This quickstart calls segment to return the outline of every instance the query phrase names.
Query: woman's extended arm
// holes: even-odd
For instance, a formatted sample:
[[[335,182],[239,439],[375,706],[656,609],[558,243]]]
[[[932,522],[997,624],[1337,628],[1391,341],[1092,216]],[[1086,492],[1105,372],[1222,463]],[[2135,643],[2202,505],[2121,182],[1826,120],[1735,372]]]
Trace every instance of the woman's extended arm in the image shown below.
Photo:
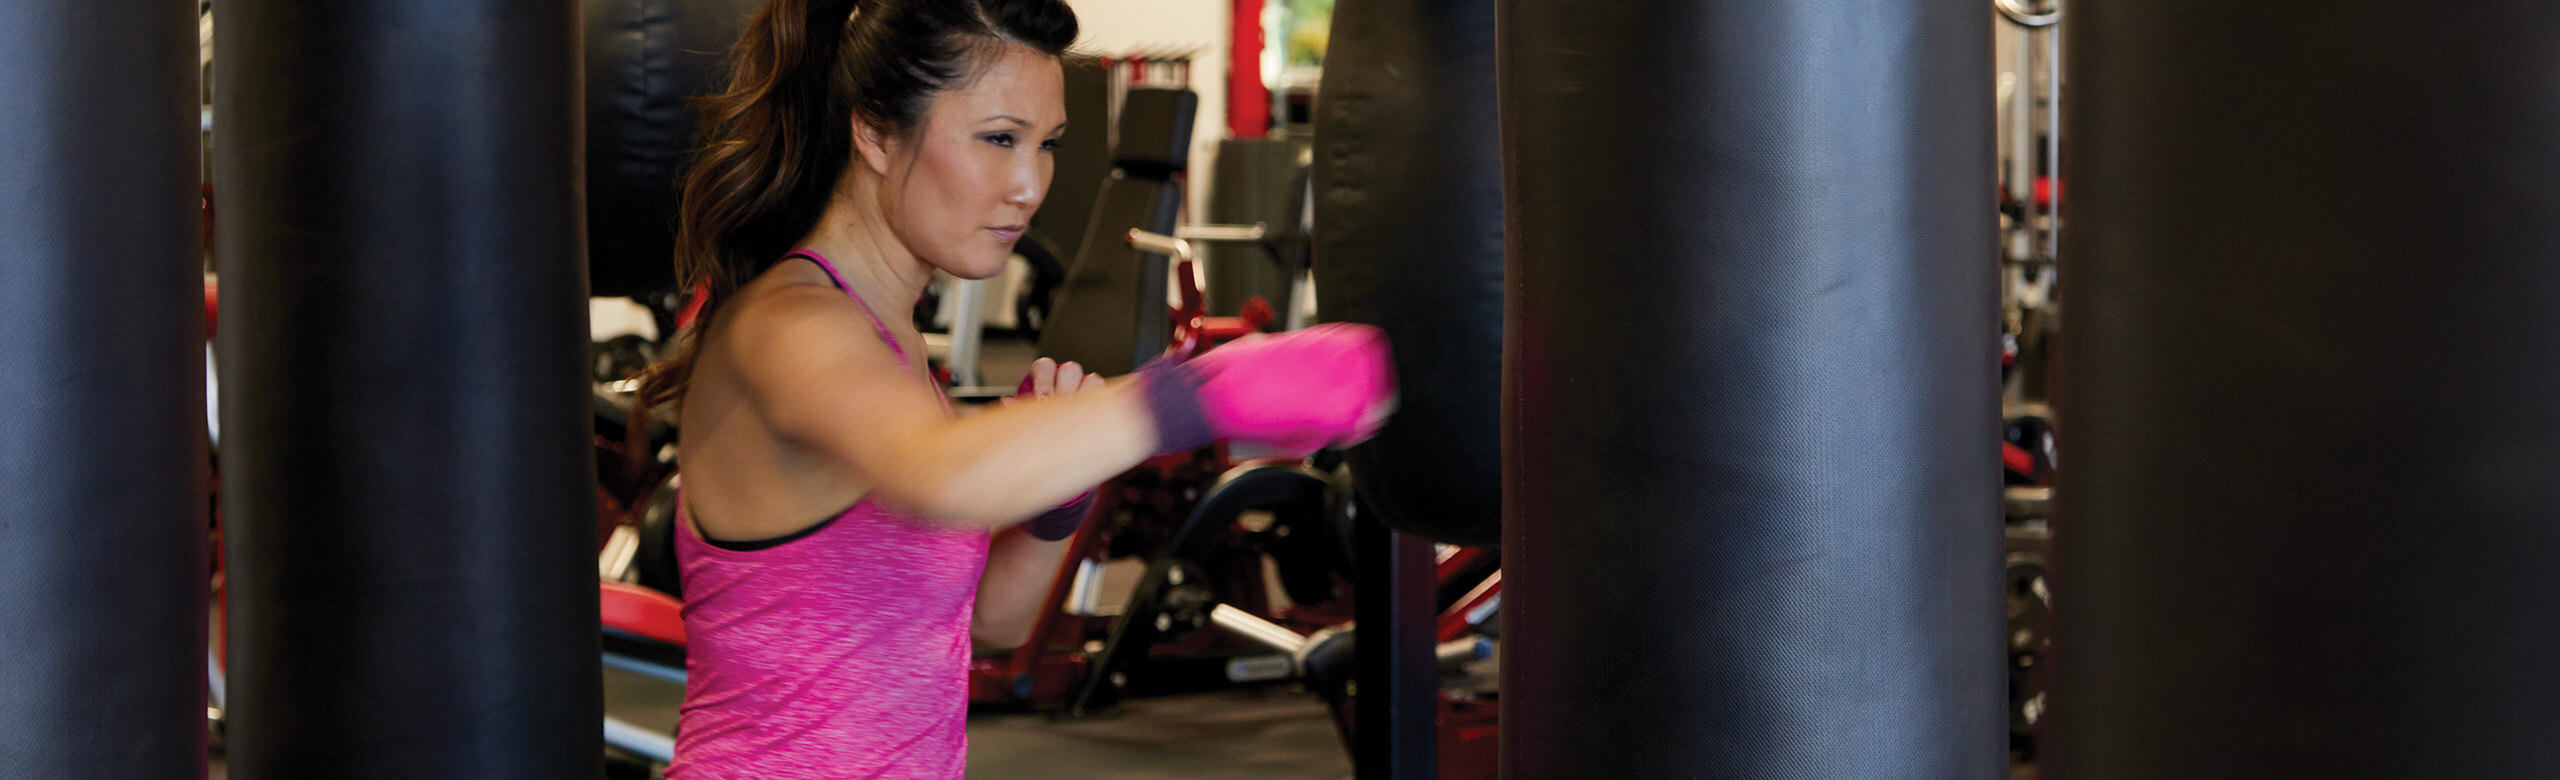
[[[727,328],[740,373],[769,433],[895,504],[951,525],[997,528],[1045,510],[1162,450],[1199,446],[1221,437],[1260,443],[1299,453],[1358,441],[1378,431],[1393,409],[1392,361],[1382,332],[1370,326],[1331,323],[1282,334],[1247,336],[1179,364],[1141,371],[1133,381],[952,421],[923,377],[901,370],[887,343],[857,336],[868,331],[867,318],[828,289],[810,286],[775,292]]]
[[[1134,466],[1157,451],[1158,438],[1147,403],[1133,383],[998,409],[956,420],[946,417],[935,391],[918,376],[902,369],[886,344],[872,337],[870,324],[833,289],[812,286],[776,292],[723,326],[753,403],[772,430],[804,450],[839,465],[883,499],[935,521],[961,526],[999,528],[1042,512]]]

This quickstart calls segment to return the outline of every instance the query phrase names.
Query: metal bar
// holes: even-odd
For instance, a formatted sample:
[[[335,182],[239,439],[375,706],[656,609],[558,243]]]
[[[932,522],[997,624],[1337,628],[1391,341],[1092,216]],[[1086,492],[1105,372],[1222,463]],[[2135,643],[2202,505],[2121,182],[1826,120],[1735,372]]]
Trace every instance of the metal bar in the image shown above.
[[[2007,74],[2015,82],[2004,106],[2007,110],[2008,144],[2004,155],[2007,168],[2004,176],[2011,200],[2022,205],[2018,220],[2009,234],[2003,236],[2005,257],[2021,262],[2033,260],[2037,250],[2032,238],[2033,161],[2035,157],[2033,79],[2030,69],[2035,54],[2031,36],[2021,32],[2018,36],[2017,73]]]
[[[2043,62],[2046,78],[2043,92],[2045,104],[2045,129],[2043,155],[2047,189],[2045,221],[2040,233],[2042,244],[2039,259],[2049,262],[2058,261],[2059,204],[2062,197],[2059,158],[2061,127],[2062,75],[2059,31],[2049,23],[2040,33],[2043,39]],[[2048,0],[2051,15],[2058,21],[2061,11],[2060,0]]]
[[[1285,654],[1295,655],[1306,645],[1306,637],[1296,632],[1228,604],[1219,604],[1212,611],[1211,620],[1217,626],[1243,638]]]
[[[1457,666],[1470,662],[1490,659],[1494,646],[1494,641],[1489,637],[1478,636],[1474,637],[1443,642],[1436,646],[1435,657],[1441,667]]]
[[[980,357],[984,325],[985,280],[960,279],[953,286],[952,293],[956,299],[956,310],[950,327],[951,345],[947,364],[951,371],[952,383],[957,386],[972,387],[982,384]]]
[[[607,716],[602,721],[603,737],[607,745],[623,749],[658,762],[672,762],[674,745],[671,737]]]
[[[1501,572],[1495,571],[1439,616],[1437,636],[1443,640],[1453,640],[1479,625],[1500,607]]]
[[[1086,557],[1078,562],[1066,608],[1069,614],[1089,616],[1099,614],[1097,605],[1102,577],[1099,562]]]
[[[221,664],[218,647],[208,649],[206,663],[208,672],[207,679],[210,702],[213,708],[218,709],[226,707],[227,689],[227,679]]]
[[[605,653],[601,655],[602,665],[606,668],[615,669],[661,680],[681,684],[686,683],[686,672],[682,669],[627,657],[611,653]]]
[[[1266,226],[1260,222],[1252,225],[1196,225],[1177,227],[1175,237],[1190,241],[1233,242],[1257,242],[1263,240],[1267,234]]]
[[[2017,155],[2013,161],[2020,208],[2019,231],[2028,240],[2022,256],[2029,261],[2044,260],[2044,246],[2041,240],[2043,207],[2037,196],[2036,180],[2040,174],[2038,137],[2034,120],[2040,103],[2036,73],[2041,72],[2041,49],[2036,42],[2037,32],[2030,28],[2022,37],[2022,51],[2021,128],[2025,131],[2016,139]]]
[[[1182,239],[1132,228],[1128,233],[1127,240],[1130,246],[1143,252],[1166,255],[1176,260],[1184,261],[1196,259],[1196,254],[1190,243]]]
[[[1361,645],[1355,663],[1357,728],[1352,735],[1355,774],[1363,780],[1436,777],[1437,649],[1433,628],[1435,555],[1430,540],[1393,532],[1369,512],[1361,512],[1355,526],[1356,593]]]
[[[601,580],[620,582],[630,572],[640,545],[639,534],[632,525],[619,525],[611,532],[605,545],[598,555],[598,575]]]

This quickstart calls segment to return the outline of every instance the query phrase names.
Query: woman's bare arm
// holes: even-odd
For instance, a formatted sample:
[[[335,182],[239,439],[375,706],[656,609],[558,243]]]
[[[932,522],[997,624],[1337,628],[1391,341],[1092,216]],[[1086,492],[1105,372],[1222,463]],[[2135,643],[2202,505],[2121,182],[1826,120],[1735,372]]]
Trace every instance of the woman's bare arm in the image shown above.
[[[777,436],[833,465],[880,497],[934,521],[960,526],[999,528],[1047,510],[1152,456],[1158,438],[1144,400],[1132,383],[989,411],[956,420],[946,417],[936,392],[915,374],[901,369],[889,346],[874,337],[869,319],[834,289],[809,285],[774,291],[721,325],[752,402]]]
[[[1042,609],[1047,606],[1072,537],[1044,540],[1082,524],[1094,509],[1092,501],[1080,500],[1071,505],[1045,511],[1038,520],[995,533],[980,580],[972,617],[972,636],[980,645],[1015,648],[1028,641]],[[1033,363],[1026,399],[1006,399],[1001,406],[1008,407],[1107,389],[1102,378],[1085,375],[1076,363],[1058,364],[1044,357]],[[1052,519],[1064,519],[1067,525],[1052,525]]]
[[[1018,527],[997,532],[991,541],[986,567],[980,579],[972,617],[972,639],[982,646],[1011,648],[1025,643],[1047,601],[1070,540],[1044,541]]]

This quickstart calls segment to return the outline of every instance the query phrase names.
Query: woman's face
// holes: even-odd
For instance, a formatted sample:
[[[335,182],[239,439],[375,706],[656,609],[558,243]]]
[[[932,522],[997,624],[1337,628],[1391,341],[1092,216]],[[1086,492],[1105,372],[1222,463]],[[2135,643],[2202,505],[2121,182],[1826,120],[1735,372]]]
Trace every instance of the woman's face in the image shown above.
[[[1058,59],[1025,46],[1010,45],[973,80],[934,97],[920,125],[886,149],[884,210],[891,229],[905,247],[933,265],[962,278],[981,279],[998,275],[1047,191],[1054,169],[1054,149],[1066,125],[1062,70]]]

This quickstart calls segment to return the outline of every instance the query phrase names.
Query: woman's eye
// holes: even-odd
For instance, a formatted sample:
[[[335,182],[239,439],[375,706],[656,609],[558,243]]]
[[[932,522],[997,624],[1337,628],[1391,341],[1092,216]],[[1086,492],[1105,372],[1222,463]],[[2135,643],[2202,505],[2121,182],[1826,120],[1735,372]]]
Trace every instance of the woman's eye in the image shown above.
[[[1041,145],[1041,150],[1054,152],[1060,148],[1062,143],[1061,139],[1052,138],[1044,140]]]
[[[1012,148],[1016,142],[1016,136],[1010,133],[999,133],[986,136],[986,140],[995,145],[1002,148]]]

